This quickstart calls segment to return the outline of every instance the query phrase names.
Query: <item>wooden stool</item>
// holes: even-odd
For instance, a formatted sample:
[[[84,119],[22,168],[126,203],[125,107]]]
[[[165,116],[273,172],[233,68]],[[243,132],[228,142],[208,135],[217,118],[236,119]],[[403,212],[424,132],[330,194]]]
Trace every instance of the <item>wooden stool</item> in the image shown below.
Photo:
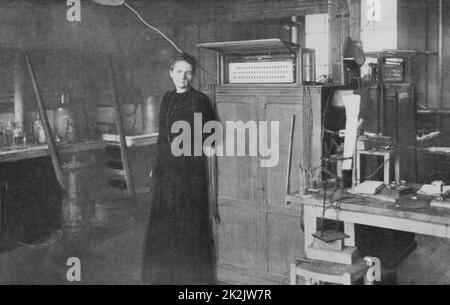
[[[290,285],[297,285],[297,276],[301,276],[304,277],[306,285],[318,285],[322,283],[329,283],[347,285],[351,285],[365,276],[368,269],[369,268],[364,260],[360,260],[351,265],[345,265],[327,262],[304,259],[297,259],[296,263],[291,264],[290,273]]]

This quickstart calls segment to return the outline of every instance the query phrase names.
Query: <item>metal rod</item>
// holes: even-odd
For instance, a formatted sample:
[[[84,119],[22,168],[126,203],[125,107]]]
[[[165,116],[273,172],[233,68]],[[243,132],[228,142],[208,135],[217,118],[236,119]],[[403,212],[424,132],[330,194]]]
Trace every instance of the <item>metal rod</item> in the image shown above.
[[[113,98],[112,100],[116,118],[117,120],[117,128],[119,135],[120,150],[122,159],[122,163],[124,168],[125,174],[125,178],[127,186],[127,190],[131,192],[132,196],[133,202],[136,206],[136,199],[134,187],[132,180],[128,159],[125,134],[123,124],[122,115],[121,115],[119,98],[116,84],[114,71],[112,61],[112,57],[110,54],[109,60],[111,79],[111,87]]]
[[[54,140],[50,126],[46,112],[45,106],[41,98],[40,92],[35,76],[31,61],[29,55],[26,53],[25,55],[33,87],[37,102],[40,118],[41,119],[48,146],[49,152],[51,159],[56,178],[62,189],[65,191],[67,190],[65,183],[64,175],[61,166],[59,158]]]
[[[206,156],[208,170],[209,184],[211,192],[209,193],[210,197],[210,202],[212,211],[212,215],[215,219],[218,225],[220,223],[220,219],[218,201],[218,174],[217,176],[218,168],[218,162],[215,150],[211,147],[208,147],[209,152],[213,152]],[[213,113],[216,114],[216,84],[208,84],[208,96],[211,102]]]
[[[321,236],[323,236],[324,230],[324,223],[326,207],[327,188],[328,184],[328,178],[327,176],[324,182],[324,191],[323,202],[323,206],[321,222]],[[328,164],[326,162],[326,168]]]
[[[430,72],[429,65],[430,61],[428,56],[425,56],[425,73],[424,80],[425,84],[424,89],[424,99],[423,104],[427,109],[429,106],[429,77]],[[430,30],[430,10],[431,12],[429,5],[425,5],[425,11],[426,9],[425,15],[426,19],[425,26],[425,33],[426,33],[425,37],[426,41],[425,44],[425,48],[426,50],[430,50],[430,35],[428,34]],[[415,114],[417,118],[417,110]]]
[[[7,184],[5,183],[7,182],[3,181],[3,177],[2,176],[0,183],[0,249],[2,245],[1,243],[2,241],[1,237],[5,236],[7,234],[5,234],[6,232],[4,226],[4,216],[3,197],[5,192],[3,186]]]
[[[443,0],[439,0],[439,27],[438,58],[438,102],[439,108],[443,108],[443,92],[442,88],[443,70],[442,63],[443,65]]]
[[[289,195],[290,191],[290,178],[291,170],[292,156],[293,144],[294,132],[296,115],[294,114],[293,113],[291,120],[291,125],[289,141],[288,152],[288,159],[286,175],[286,195]]]

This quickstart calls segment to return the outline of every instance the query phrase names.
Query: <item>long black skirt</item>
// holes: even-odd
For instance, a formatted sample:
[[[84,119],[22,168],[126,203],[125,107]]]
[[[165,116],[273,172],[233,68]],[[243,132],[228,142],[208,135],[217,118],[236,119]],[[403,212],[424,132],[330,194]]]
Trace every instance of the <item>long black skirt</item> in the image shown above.
[[[208,209],[207,188],[207,183],[205,175],[196,176],[192,171],[174,167],[162,170],[157,173],[155,191],[148,227],[144,254],[143,281],[150,284],[214,284],[215,276],[215,257],[213,244],[211,223]]]

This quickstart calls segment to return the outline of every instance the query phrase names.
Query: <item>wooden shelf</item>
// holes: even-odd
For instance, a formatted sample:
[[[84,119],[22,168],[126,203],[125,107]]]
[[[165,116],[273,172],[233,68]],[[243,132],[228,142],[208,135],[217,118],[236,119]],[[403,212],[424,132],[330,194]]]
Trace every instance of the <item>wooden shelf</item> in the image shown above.
[[[127,147],[137,147],[142,146],[153,145],[157,143],[158,135],[158,133],[154,133],[152,134],[148,134],[132,136],[125,136],[126,142]],[[116,146],[120,146],[119,137],[118,135],[112,134],[104,134],[103,133],[102,138],[106,145]]]

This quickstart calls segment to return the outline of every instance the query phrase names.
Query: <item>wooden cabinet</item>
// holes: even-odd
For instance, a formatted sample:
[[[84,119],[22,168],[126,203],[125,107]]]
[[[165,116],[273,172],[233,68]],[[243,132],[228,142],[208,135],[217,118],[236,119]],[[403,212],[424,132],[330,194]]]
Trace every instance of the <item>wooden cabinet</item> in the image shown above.
[[[286,185],[286,173],[291,123],[291,118],[294,113],[296,118],[293,146],[291,181],[291,191],[299,190],[299,164],[310,166],[321,166],[321,87],[283,86],[270,85],[266,86],[246,85],[244,86],[217,86],[215,97],[217,113],[223,125],[228,121],[254,121],[258,124],[263,121],[279,123],[279,135],[275,138],[270,138],[270,127],[267,132],[269,147],[279,142],[279,161],[275,167],[261,167],[261,159],[267,159],[259,154],[254,156],[237,156],[224,156],[218,158],[219,202],[219,209],[221,217],[221,225],[217,227],[218,235],[219,280],[223,274],[231,275],[237,283],[241,275],[250,275],[252,283],[269,282],[287,282],[290,263],[299,257],[304,257],[303,247],[302,212],[299,205],[286,205],[284,200]],[[247,149],[252,139],[247,132],[245,140]]]
[[[301,86],[309,81],[314,80],[314,50],[303,49],[298,45],[276,39],[259,40],[206,43],[197,46],[217,52],[217,86],[214,98],[219,119],[225,127],[228,122],[245,124],[245,153],[241,156],[235,154],[229,155],[226,148],[230,135],[225,134],[224,151],[227,155],[218,158],[218,197],[221,225],[217,227],[218,262],[219,280],[236,283],[275,283],[288,282],[289,264],[299,257],[304,257],[303,232],[301,228],[302,213],[299,205],[285,205],[287,165],[292,115],[296,115],[292,158],[291,191],[299,190],[300,184],[299,163],[308,168],[321,166],[322,147],[321,142],[321,86]],[[251,148],[257,146],[257,152],[252,154]],[[260,140],[265,140],[267,145],[260,145]],[[256,131],[249,131],[251,124]],[[239,145],[235,136],[234,146]],[[263,164],[270,159],[272,164]],[[266,124],[266,128],[260,128]]]

